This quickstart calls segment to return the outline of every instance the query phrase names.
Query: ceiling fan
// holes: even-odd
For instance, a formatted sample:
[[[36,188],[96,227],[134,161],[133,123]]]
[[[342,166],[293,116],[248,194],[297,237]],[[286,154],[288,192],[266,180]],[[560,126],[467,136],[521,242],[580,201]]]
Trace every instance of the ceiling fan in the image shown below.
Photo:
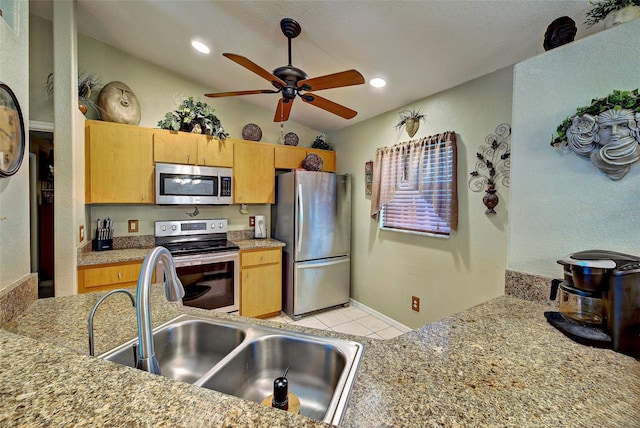
[[[363,84],[366,79],[356,70],[350,70],[313,78],[309,78],[304,71],[292,65],[291,54],[291,40],[299,35],[302,27],[294,20],[290,18],[283,18],[280,23],[281,30],[288,40],[288,65],[277,68],[271,73],[261,67],[245,57],[230,53],[223,53],[224,56],[267,80],[274,86],[275,90],[252,90],[228,92],[205,94],[205,96],[215,98],[243,95],[280,93],[281,97],[278,102],[273,122],[282,122],[288,120],[293,102],[297,95],[305,102],[346,119],[351,119],[357,115],[356,111],[317,95],[312,92],[321,90]]]

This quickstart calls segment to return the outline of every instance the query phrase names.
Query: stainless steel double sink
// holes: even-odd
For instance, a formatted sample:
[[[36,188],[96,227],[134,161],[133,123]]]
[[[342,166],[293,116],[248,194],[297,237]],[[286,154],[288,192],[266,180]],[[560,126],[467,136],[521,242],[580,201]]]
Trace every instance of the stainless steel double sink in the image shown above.
[[[153,336],[155,350],[163,376],[232,395],[259,403],[272,393],[274,379],[282,375],[288,366],[289,392],[298,396],[301,404],[300,414],[338,426],[342,419],[363,351],[363,346],[356,342],[316,336],[237,322],[186,315],[182,315],[154,329]],[[98,356],[104,359],[135,368],[137,338]]]

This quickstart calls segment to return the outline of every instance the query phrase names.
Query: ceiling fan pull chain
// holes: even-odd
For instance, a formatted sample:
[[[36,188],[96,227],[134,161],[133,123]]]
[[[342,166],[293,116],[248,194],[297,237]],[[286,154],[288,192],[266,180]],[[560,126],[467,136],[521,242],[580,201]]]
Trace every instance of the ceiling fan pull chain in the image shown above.
[[[283,109],[281,109],[280,132],[280,138],[279,140],[280,144],[284,144],[284,126],[283,113]]]

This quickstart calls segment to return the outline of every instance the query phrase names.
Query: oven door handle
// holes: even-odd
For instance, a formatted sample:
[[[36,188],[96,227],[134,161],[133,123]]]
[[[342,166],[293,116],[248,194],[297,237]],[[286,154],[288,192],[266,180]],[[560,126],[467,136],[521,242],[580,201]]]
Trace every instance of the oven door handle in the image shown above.
[[[302,185],[298,182],[297,202],[298,208],[298,227],[297,248],[297,252],[301,252],[304,218],[302,199]]]

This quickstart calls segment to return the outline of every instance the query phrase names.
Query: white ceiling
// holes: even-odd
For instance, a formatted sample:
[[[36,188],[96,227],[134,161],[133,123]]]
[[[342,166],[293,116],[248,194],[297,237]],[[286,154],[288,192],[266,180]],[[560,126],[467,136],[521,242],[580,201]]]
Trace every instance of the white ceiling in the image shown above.
[[[574,19],[578,28],[576,40],[601,29],[600,25],[587,30],[583,24],[585,15],[590,8],[589,0],[505,0],[325,1],[100,0],[77,0],[78,30],[83,34],[208,86],[214,92],[273,88],[267,81],[222,56],[226,52],[242,55],[269,71],[287,64],[287,41],[278,24],[283,17],[294,18],[302,27],[302,33],[292,41],[292,64],[314,77],[354,68],[361,72],[367,81],[375,77],[384,77],[388,83],[384,89],[374,89],[369,84],[321,91],[319,95],[358,111],[354,119],[346,120],[298,100],[292,108],[290,120],[324,132],[338,129],[414,102],[441,91],[544,52],[542,45],[547,26],[555,19],[565,15]],[[242,95],[243,100],[275,111],[279,94]],[[51,19],[51,0],[30,0],[31,13]],[[207,43],[213,51],[207,56],[197,53],[190,46],[191,38],[197,38]],[[222,99],[206,99],[214,107]]]

